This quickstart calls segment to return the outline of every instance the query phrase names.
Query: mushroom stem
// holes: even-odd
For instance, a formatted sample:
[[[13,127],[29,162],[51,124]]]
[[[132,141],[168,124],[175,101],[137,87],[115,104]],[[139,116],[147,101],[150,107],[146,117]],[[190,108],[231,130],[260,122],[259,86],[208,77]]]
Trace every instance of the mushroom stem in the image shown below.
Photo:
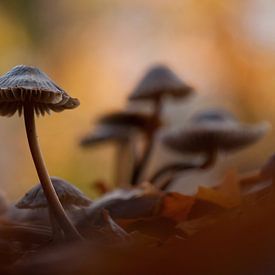
[[[24,116],[26,132],[29,145],[31,153],[37,172],[40,181],[46,198],[48,202],[49,206],[56,220],[58,221],[59,225],[64,232],[65,236],[71,239],[78,240],[82,239],[82,237],[72,223],[66,214],[61,204],[53,186],[46,167],[39,145],[37,137],[36,130],[34,112],[34,106],[30,103],[25,103],[24,108]]]
[[[132,177],[131,184],[134,185],[138,184],[143,173],[146,168],[153,150],[153,147],[156,133],[158,129],[157,126],[150,130],[152,131],[147,135],[147,139],[143,155],[141,159],[137,164],[134,169]],[[162,105],[161,103],[161,99],[159,97],[159,99],[155,101],[153,120],[158,121],[160,120],[161,109]]]
[[[203,169],[207,169],[213,166],[216,161],[218,156],[218,151],[216,150],[214,150],[208,153],[204,162],[204,163],[201,164],[199,168]]]
[[[115,185],[125,186],[129,183],[133,168],[135,155],[134,144],[132,139],[131,136],[128,140],[119,142],[117,146],[116,159],[116,167],[114,176],[115,180]]]
[[[138,184],[139,181],[141,176],[143,173],[146,167],[152,152],[153,148],[154,139],[153,135],[151,135],[147,137],[147,139],[143,155],[140,160],[136,165],[134,169],[132,177],[131,184],[134,185]]]
[[[53,214],[52,210],[49,207],[48,211],[49,209],[49,217],[52,228],[52,235],[53,241],[59,241],[64,240],[64,236],[63,232],[60,227]]]

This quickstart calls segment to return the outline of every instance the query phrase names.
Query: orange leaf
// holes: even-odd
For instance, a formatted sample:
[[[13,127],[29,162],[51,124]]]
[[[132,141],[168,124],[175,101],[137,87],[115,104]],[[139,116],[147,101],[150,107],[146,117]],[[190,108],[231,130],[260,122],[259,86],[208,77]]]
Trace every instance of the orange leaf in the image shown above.
[[[161,216],[177,221],[182,221],[186,219],[195,201],[195,198],[190,196],[183,195],[175,192],[171,192],[171,193],[166,194],[163,199],[161,211]]]
[[[238,176],[237,171],[232,169],[227,172],[225,177],[221,184],[215,189],[209,187],[199,186],[196,196],[196,198],[211,202],[226,208],[230,208],[235,207],[239,205],[241,201],[241,197],[240,192]]]

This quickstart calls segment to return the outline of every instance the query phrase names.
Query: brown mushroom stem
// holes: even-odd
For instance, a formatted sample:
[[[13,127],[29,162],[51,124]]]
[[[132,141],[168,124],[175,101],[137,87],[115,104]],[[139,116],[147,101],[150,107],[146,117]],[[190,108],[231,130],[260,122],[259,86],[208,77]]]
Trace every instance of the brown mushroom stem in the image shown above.
[[[54,215],[51,209],[49,209],[49,217],[52,228],[52,235],[53,241],[60,241],[64,240],[64,236],[63,232],[60,227],[54,216]]]
[[[162,178],[169,175],[171,176],[162,184],[161,185],[160,190],[164,190],[172,183],[174,178],[177,177],[177,174],[183,172],[187,170],[196,169],[205,169],[209,168],[214,164],[216,159],[217,159],[217,153],[213,152],[215,153],[208,154],[207,157],[203,163],[198,165],[199,164],[185,163],[176,163],[170,164],[162,168],[155,173],[149,180],[152,184],[157,184],[161,178]]]
[[[26,132],[31,153],[37,172],[37,173],[50,208],[64,233],[69,239],[73,239],[78,240],[82,239],[82,237],[72,223],[66,214],[61,204],[53,186],[48,173],[41,151],[39,145],[36,132],[34,109],[32,103],[26,103],[24,106],[24,116]]]
[[[217,159],[218,155],[218,151],[216,150],[212,150],[206,155],[206,159],[205,160],[200,166],[201,169],[207,169],[213,166]]]
[[[153,149],[153,137],[151,137],[147,139],[145,149],[142,157],[136,165],[133,172],[131,183],[133,185],[137,185],[140,180],[141,175],[142,175],[146,167],[150,157],[151,153]]]
[[[125,141],[119,142],[117,146],[116,159],[116,163],[115,176],[114,174],[115,180],[115,185],[125,186],[129,183],[130,179],[133,169],[133,167],[135,163],[135,152],[134,143],[131,137],[129,139]]]
[[[148,164],[150,157],[152,153],[155,139],[155,136],[158,129],[158,127],[153,127],[150,132],[147,136],[147,139],[143,155],[141,159],[136,165],[134,169],[132,177],[131,184],[134,185],[138,184],[142,175]],[[160,121],[160,118],[162,106],[162,102],[160,98],[155,101],[155,102],[153,118],[153,121]]]

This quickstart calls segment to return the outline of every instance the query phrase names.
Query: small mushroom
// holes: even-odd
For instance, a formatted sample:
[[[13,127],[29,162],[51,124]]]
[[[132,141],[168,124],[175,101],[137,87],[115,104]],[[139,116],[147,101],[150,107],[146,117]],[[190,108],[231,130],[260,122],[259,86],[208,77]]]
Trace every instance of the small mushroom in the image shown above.
[[[51,111],[60,112],[66,109],[71,109],[76,108],[79,104],[78,100],[69,96],[64,90],[59,87],[45,74],[37,68],[23,65],[20,65],[15,67],[10,71],[0,77],[0,115],[5,116],[11,116],[18,112],[19,116],[24,112],[25,127],[31,153],[41,184],[51,210],[59,225],[66,235],[74,239],[80,239],[81,237],[72,223],[67,216],[60,202],[51,182],[39,145],[37,138],[35,123],[35,115],[43,115]]]
[[[51,181],[59,199],[64,209],[68,212],[72,211],[76,207],[81,208],[90,206],[91,200],[84,195],[80,190],[73,185],[66,181],[60,178],[56,177],[51,177]],[[48,209],[48,203],[42,188],[41,184],[39,183],[27,192],[19,201],[16,205],[17,208],[22,209],[30,209],[34,210],[43,209]],[[58,237],[62,236],[62,232],[60,232],[56,219],[50,208],[49,211],[49,216],[52,224],[53,230],[53,234],[54,238],[58,238]]]
[[[134,138],[139,132],[144,134],[147,138],[149,136],[153,128],[158,127],[158,121],[156,121],[150,116],[137,113],[133,113],[122,111],[118,112],[114,112],[106,115],[98,119],[96,128],[90,133],[84,137],[81,141],[81,145],[84,147],[92,146],[100,143],[108,141],[114,141],[117,145],[117,155],[116,160],[117,166],[115,170],[115,182],[121,184],[125,184],[129,182],[129,177],[132,170],[132,162],[135,162],[136,154],[135,146],[135,142]],[[128,169],[124,168],[128,166]]]
[[[164,96],[169,96],[175,98],[183,98],[192,93],[193,89],[179,78],[170,68],[164,65],[156,65],[149,69],[145,74],[132,93],[129,97],[129,100],[134,101],[150,101],[154,102],[156,106],[160,107]],[[159,108],[155,108],[159,110]]]
[[[150,101],[154,104],[154,108],[153,115],[156,121],[160,121],[161,109],[162,109],[163,99],[167,96],[177,99],[181,99],[192,93],[193,89],[180,79],[171,69],[164,65],[157,65],[148,70],[136,87],[133,92],[129,97],[129,101]],[[158,128],[155,128],[151,133],[151,135],[148,141],[142,157],[138,164],[136,166],[133,174],[132,183],[134,185],[138,183],[142,174],[148,162],[153,149],[155,134]]]
[[[199,165],[177,163],[169,165],[158,171],[152,178],[156,182],[161,177],[172,170],[176,170],[175,172],[182,170],[196,168],[205,169],[211,167],[215,162],[219,151],[220,152],[230,152],[239,150],[253,144],[262,138],[269,128],[269,124],[265,122],[254,125],[244,124],[238,121],[231,114],[218,110],[213,110],[196,114],[184,128],[166,133],[162,139],[163,143],[170,149],[181,154],[187,153],[198,154],[204,154],[206,157],[205,161]],[[179,169],[181,165],[183,169]]]

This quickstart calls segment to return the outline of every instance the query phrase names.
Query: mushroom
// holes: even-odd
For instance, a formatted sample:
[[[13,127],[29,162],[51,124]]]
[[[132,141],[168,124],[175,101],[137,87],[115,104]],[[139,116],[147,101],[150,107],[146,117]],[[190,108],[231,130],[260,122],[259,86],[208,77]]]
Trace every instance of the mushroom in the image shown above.
[[[150,101],[154,104],[154,108],[153,115],[156,121],[160,121],[160,118],[163,100],[167,96],[177,99],[181,99],[192,93],[193,89],[180,79],[171,69],[164,65],[157,65],[148,70],[136,87],[133,92],[129,97],[129,101]],[[155,134],[158,128],[155,128],[151,133],[144,151],[142,158],[136,166],[133,174],[132,183],[134,185],[138,183],[142,174],[148,162],[153,149]]]
[[[76,207],[81,208],[90,206],[91,200],[84,195],[80,190],[73,185],[66,181],[60,178],[56,177],[50,177],[51,181],[53,185],[55,191],[64,209],[68,212],[72,211]],[[28,191],[19,201],[15,206],[20,209],[30,209],[35,210],[48,208],[48,203],[40,183],[39,183]],[[58,238],[62,236],[62,232],[60,232],[55,216],[53,214],[51,209],[49,209],[49,215],[53,230],[53,235],[54,239]]]
[[[60,202],[51,182],[39,145],[37,138],[35,123],[35,115],[43,115],[51,111],[60,112],[66,109],[71,109],[76,108],[79,104],[78,100],[69,96],[64,90],[59,87],[45,74],[37,68],[23,65],[20,65],[15,67],[10,71],[0,77],[0,115],[5,116],[13,116],[18,110],[19,116],[24,112],[25,127],[31,153],[37,172],[40,181],[46,196],[49,206],[59,225],[67,237],[73,239],[80,239],[81,237],[77,230],[67,216]]]
[[[81,145],[85,147],[95,145],[107,141],[114,141],[117,145],[117,155],[116,160],[117,166],[115,170],[115,182],[120,184],[124,184],[128,183],[130,174],[132,171],[132,166],[136,156],[134,140],[134,136],[139,132],[143,133],[147,137],[149,136],[152,130],[159,125],[159,121],[155,121],[153,117],[137,113],[133,113],[122,111],[118,112],[114,112],[106,115],[98,119],[96,128],[90,133],[84,137],[81,141]],[[131,157],[133,158],[131,162]]]
[[[211,111],[202,112],[192,117],[189,123],[184,128],[166,133],[162,138],[163,143],[170,149],[181,154],[187,153],[198,154],[204,154],[206,157],[204,162],[200,165],[181,163],[173,163],[159,170],[152,176],[151,180],[155,182],[167,173],[178,172],[183,170],[196,168],[205,169],[211,167],[215,162],[219,152],[230,152],[239,150],[253,144],[263,137],[269,127],[268,123],[264,122],[254,125],[244,124],[236,120],[233,116],[226,112],[218,110],[209,110]]]

